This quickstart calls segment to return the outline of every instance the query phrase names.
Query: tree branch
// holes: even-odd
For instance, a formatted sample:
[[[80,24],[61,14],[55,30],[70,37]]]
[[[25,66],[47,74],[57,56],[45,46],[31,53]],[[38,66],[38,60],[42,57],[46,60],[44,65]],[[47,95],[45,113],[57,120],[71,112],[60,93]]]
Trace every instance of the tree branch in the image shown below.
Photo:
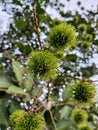
[[[42,49],[42,44],[40,39],[40,35],[38,22],[36,11],[35,7],[33,5],[33,8],[34,20],[36,28],[37,35],[39,44],[40,44],[40,48]]]

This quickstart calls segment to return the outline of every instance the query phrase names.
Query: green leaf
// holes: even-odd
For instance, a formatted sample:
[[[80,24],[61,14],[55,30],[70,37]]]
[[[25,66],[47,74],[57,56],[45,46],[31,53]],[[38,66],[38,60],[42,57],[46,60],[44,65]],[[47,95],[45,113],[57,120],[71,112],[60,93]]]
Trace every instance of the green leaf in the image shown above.
[[[0,71],[4,70],[5,68],[5,66],[1,65],[0,66]]]
[[[64,88],[62,95],[63,100],[65,100],[72,97],[72,94],[70,89],[68,88]]]
[[[32,75],[28,72],[27,73],[26,78],[24,84],[27,91],[29,91],[31,89],[34,82],[33,81]]]
[[[41,14],[45,13],[45,10],[42,8],[41,7],[39,2],[36,7],[36,10],[37,14]]]
[[[6,107],[4,105],[0,104],[0,124],[2,124],[6,126],[8,126],[8,111]]]
[[[11,84],[4,82],[0,82],[0,88],[8,88],[12,85]]]
[[[22,83],[22,79],[23,73],[20,63],[17,61],[13,61],[12,64],[13,70],[18,81],[19,81],[19,85],[23,84]]]
[[[62,85],[60,84],[65,82],[65,77],[60,75],[58,75],[54,82],[55,85],[57,86]]]
[[[57,129],[60,130],[68,130],[68,129],[72,123],[70,120],[60,120],[57,124]]]
[[[35,87],[37,88],[33,88],[32,95],[32,96],[37,97],[38,96],[39,97],[40,96],[42,92],[42,88],[40,87]]]
[[[31,96],[29,95],[25,96],[24,96],[22,101],[25,102],[30,102],[31,100]]]
[[[14,17],[16,27],[20,30],[24,30],[25,29],[27,25],[27,21],[26,21],[23,19],[18,19],[18,20],[15,18]]]
[[[12,43],[14,44],[18,47],[20,52],[27,54],[31,53],[31,49],[29,45],[22,45],[24,44],[20,41],[16,41]]]
[[[60,117],[61,119],[65,119],[66,118],[67,120],[70,116],[72,111],[70,107],[66,106],[64,106],[60,111]]]
[[[12,100],[10,104],[10,109],[9,107],[10,113],[12,113],[16,110],[21,108],[20,105],[20,103],[16,100]]]
[[[18,0],[13,0],[13,4],[20,5],[22,5],[20,1]]]
[[[26,93],[20,88],[16,86],[11,86],[7,89],[7,93],[13,93],[21,95],[27,95],[27,93]]]
[[[9,88],[12,84],[6,77],[2,76],[0,76],[0,88]]]

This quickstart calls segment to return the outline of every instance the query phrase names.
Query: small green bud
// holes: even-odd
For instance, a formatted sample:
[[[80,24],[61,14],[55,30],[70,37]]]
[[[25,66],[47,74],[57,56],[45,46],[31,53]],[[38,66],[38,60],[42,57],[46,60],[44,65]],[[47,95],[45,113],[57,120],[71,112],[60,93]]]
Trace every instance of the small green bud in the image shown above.
[[[64,52],[60,50],[61,51],[57,51],[56,53],[56,57],[59,59],[63,59],[64,57]]]
[[[72,113],[72,118],[75,123],[79,124],[83,123],[87,121],[88,115],[86,111],[85,110],[81,110],[77,108],[75,108]]]
[[[87,25],[83,23],[79,25],[79,30],[82,32],[87,31]]]
[[[87,42],[88,41],[92,41],[93,38],[91,34],[87,34],[85,38]]]
[[[87,52],[91,47],[90,43],[86,41],[84,41],[81,45],[81,50],[85,52]]]
[[[35,52],[32,52],[29,57],[28,59],[28,63],[27,64],[28,68],[33,74],[35,78],[39,77],[44,80],[48,80],[53,79],[57,76],[57,69],[59,65],[58,62],[59,61],[51,52],[45,51],[39,51]]]
[[[51,46],[53,46],[56,50],[58,49],[67,50],[65,51],[73,49],[74,46],[75,48],[77,43],[75,29],[72,25],[66,23],[62,23],[58,25],[53,27],[50,31],[49,36],[50,41],[49,41]]]
[[[92,128],[90,126],[86,125],[87,126],[82,126],[78,129],[81,130],[92,130]]]
[[[53,19],[50,23],[50,24],[52,27],[56,25],[58,25],[62,22],[57,18]]]

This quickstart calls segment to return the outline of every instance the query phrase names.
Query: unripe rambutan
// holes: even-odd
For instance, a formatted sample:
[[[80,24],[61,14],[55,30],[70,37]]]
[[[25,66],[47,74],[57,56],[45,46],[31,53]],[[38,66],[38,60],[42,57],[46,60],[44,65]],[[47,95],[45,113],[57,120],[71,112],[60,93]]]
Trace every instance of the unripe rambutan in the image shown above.
[[[74,84],[70,86],[72,95],[72,97],[74,100],[75,101],[81,104],[86,104],[84,105],[89,104],[92,102],[92,101],[94,97],[96,92],[95,89],[94,85],[90,82],[82,81],[78,81],[74,83]]]
[[[11,114],[9,119],[12,126],[16,126],[17,122],[18,119],[22,117],[26,114],[26,111],[22,110],[17,110]]]
[[[23,112],[21,116],[21,110],[19,114],[19,112],[20,111],[16,111],[10,115],[10,122],[13,129],[14,130],[43,130],[44,128],[44,119],[42,115],[38,113],[34,113],[34,114],[27,112],[24,111],[24,115]],[[18,117],[16,116],[18,114],[20,115]],[[15,125],[14,123],[15,121]]]
[[[32,72],[34,77],[36,78],[38,77],[44,80],[48,80],[53,79],[56,77],[57,73],[57,69],[59,65],[58,62],[59,61],[51,52],[45,51],[39,51],[35,52],[32,52],[29,57],[28,60],[28,64],[27,62],[28,69]]]
[[[76,47],[77,42],[76,38],[75,29],[73,26],[66,23],[62,23],[58,25],[53,27],[50,31],[49,36],[50,41],[49,39],[49,41],[51,46],[55,48],[55,49],[59,49],[66,50],[66,51],[74,48],[75,47]]]
[[[87,31],[87,25],[83,23],[79,25],[79,30],[82,32]]]
[[[85,41],[82,43],[81,44],[81,50],[85,52],[87,52],[90,48],[91,46],[89,42]]]
[[[92,128],[90,126],[86,125],[84,126],[82,126],[78,129],[81,130],[92,130]]]
[[[84,110],[80,110],[82,109],[75,108],[72,113],[72,118],[75,123],[79,124],[83,123],[87,121],[88,115],[86,111]]]
[[[93,38],[91,34],[87,34],[85,38],[87,42],[88,41],[92,41]]]

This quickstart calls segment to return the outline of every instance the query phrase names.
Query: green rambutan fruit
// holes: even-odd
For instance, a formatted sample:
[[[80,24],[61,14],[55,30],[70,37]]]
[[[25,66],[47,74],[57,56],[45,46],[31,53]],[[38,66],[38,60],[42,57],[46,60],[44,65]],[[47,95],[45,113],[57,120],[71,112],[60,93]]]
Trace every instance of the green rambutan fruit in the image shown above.
[[[79,25],[79,30],[82,32],[87,31],[87,25],[83,23]]]
[[[40,78],[44,80],[48,80],[53,79],[57,76],[57,69],[59,65],[58,63],[59,61],[51,52],[47,51],[38,51],[36,52],[32,52],[29,57],[28,60],[27,64],[28,68],[33,74],[34,78]]]
[[[78,129],[81,130],[92,130],[92,128],[90,126],[86,125],[84,126],[82,126]]]
[[[87,121],[88,115],[86,111],[84,110],[80,110],[82,109],[75,108],[72,113],[72,118],[75,123],[79,124],[83,123]]]
[[[86,41],[85,40],[82,44],[81,42],[81,50],[85,52],[87,52],[91,47],[90,43]]]
[[[87,42],[88,41],[92,41],[93,38],[91,34],[87,34],[85,38]]]
[[[16,126],[17,122],[17,120],[24,116],[26,113],[26,111],[22,110],[17,110],[11,114],[9,120],[10,120],[10,124],[13,126]]]
[[[76,34],[74,26],[71,25],[66,23],[61,23],[61,24],[54,26],[50,31],[49,35],[49,39],[50,45],[56,49],[57,51],[57,49],[66,50],[67,51],[72,49],[76,47],[77,42],[76,38]]]
[[[33,114],[29,112],[25,112],[24,110],[24,114],[21,115],[20,113],[22,112],[19,113],[19,111],[16,111],[10,115],[10,122],[13,129],[14,130],[43,130],[44,128],[44,119],[42,115],[38,113],[35,113]],[[19,116],[18,117],[15,115],[19,114]],[[15,122],[15,124],[13,123],[11,122]]]
[[[60,50],[58,51],[56,51],[56,57],[59,59],[63,59],[64,57],[64,52]]]
[[[76,82],[72,85],[70,86],[72,95],[72,97],[74,100],[75,101],[81,104],[86,104],[84,105],[89,104],[92,102],[92,101],[96,93],[94,85],[90,82],[84,81],[78,81]]]

